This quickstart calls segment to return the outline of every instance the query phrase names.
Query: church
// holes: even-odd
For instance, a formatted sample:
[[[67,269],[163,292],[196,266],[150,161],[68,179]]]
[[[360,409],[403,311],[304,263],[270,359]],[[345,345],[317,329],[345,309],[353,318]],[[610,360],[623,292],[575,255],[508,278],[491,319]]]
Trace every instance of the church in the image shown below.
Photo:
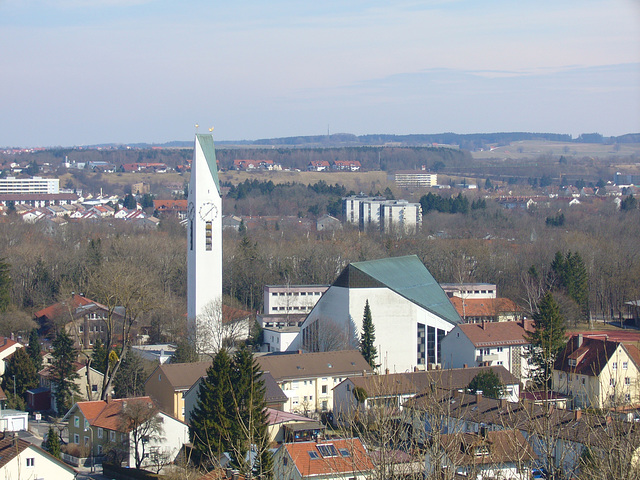
[[[218,350],[223,337],[222,326],[222,201],[213,138],[211,134],[196,134],[188,192],[187,257],[188,276],[187,281],[187,319],[189,339],[199,353],[209,353]]]

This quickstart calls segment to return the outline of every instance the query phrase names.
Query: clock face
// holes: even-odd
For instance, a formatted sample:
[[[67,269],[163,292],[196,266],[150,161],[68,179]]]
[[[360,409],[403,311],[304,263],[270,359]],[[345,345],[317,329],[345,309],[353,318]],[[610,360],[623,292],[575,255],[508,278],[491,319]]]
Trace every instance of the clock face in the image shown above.
[[[193,220],[195,215],[195,207],[193,203],[194,202],[189,202],[188,209],[188,216],[189,220]]]
[[[210,202],[206,202],[200,207],[199,214],[202,219],[206,221],[210,221],[214,220],[217,216],[218,210],[215,204]]]

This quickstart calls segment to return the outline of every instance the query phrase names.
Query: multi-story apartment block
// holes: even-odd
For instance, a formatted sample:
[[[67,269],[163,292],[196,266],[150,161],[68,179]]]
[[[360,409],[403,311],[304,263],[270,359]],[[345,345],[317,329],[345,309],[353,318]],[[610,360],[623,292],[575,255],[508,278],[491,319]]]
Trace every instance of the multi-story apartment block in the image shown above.
[[[483,283],[440,283],[441,287],[449,297],[457,297],[467,299],[495,299],[497,296],[497,287],[495,284]]]
[[[425,170],[418,170],[416,171],[399,171],[395,172],[395,182],[398,187],[433,187],[437,186],[437,174],[429,172]]]
[[[304,314],[311,311],[324,292],[328,289],[328,285],[265,285],[263,291],[264,314],[268,315],[283,314]]]
[[[59,186],[59,179],[55,178],[44,178],[40,177],[24,178],[7,177],[7,178],[0,179],[0,195],[5,194],[56,194],[60,193]]]
[[[387,200],[382,197],[351,196],[343,198],[343,212],[344,218],[347,223],[357,224],[361,230],[378,229],[387,233],[400,231],[406,233],[418,231],[422,222],[422,211],[420,203],[410,203],[405,200]]]

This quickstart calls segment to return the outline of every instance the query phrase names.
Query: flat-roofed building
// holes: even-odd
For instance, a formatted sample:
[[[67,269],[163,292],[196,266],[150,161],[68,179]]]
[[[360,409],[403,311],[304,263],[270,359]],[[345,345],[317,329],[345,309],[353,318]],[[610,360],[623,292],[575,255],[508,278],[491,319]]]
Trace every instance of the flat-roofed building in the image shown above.
[[[395,182],[398,187],[433,187],[437,186],[437,174],[423,170],[419,170],[415,171],[399,171],[395,172]]]
[[[264,313],[268,315],[281,314],[304,314],[311,311],[324,292],[328,289],[328,285],[265,285],[263,291],[263,295]]]
[[[24,178],[7,177],[7,178],[0,179],[0,194],[56,194],[60,193],[59,186],[59,179],[55,178],[44,178],[40,177]]]

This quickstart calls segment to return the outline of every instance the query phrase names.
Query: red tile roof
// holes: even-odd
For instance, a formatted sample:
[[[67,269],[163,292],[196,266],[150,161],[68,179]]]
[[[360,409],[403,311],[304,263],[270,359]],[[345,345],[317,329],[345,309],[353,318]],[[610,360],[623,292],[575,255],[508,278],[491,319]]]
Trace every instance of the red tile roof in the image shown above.
[[[302,442],[282,445],[300,473],[304,477],[327,474],[342,474],[356,472],[366,472],[374,469],[374,465],[368,453],[359,439],[337,439],[320,442]],[[338,456],[323,456],[321,452],[323,445],[333,445]],[[347,457],[341,454],[340,449],[348,453]],[[313,452],[318,458],[312,458],[309,452]]]
[[[56,303],[37,312],[33,315],[37,318],[45,317],[50,320],[54,319],[62,314],[67,313],[70,308],[74,312],[78,307],[93,304],[100,305],[95,302],[81,295],[73,294],[70,302],[66,301]]]
[[[516,303],[509,299],[505,298],[475,299],[469,298],[464,300],[460,297],[454,296],[449,298],[460,316],[473,317],[494,317],[500,314],[507,313],[521,312],[522,310]]]
[[[141,403],[148,405],[151,409],[156,406],[150,396],[142,397],[118,399],[113,399],[109,401],[96,401],[78,402],[77,405],[82,412],[84,417],[89,421],[90,425],[110,430],[127,432],[131,429],[124,425],[123,426],[121,413],[126,404]]]
[[[487,322],[483,324],[478,323],[470,324],[461,324],[457,326],[469,339],[476,347],[487,346],[516,345],[524,345],[530,343],[525,339],[526,331],[521,322]]]
[[[627,346],[621,343],[597,338],[585,338],[579,335],[574,335],[570,339],[565,347],[558,355],[554,365],[554,369],[562,371],[591,376],[599,376],[601,372],[605,369],[609,361],[619,347],[625,348],[638,367],[640,367],[640,365],[635,358],[640,358],[640,354],[632,345]]]
[[[24,346],[21,344],[11,339],[5,337],[4,339],[4,343],[0,348],[0,358],[3,358],[2,352],[3,352],[15,345],[19,346],[16,348],[21,348]]]

